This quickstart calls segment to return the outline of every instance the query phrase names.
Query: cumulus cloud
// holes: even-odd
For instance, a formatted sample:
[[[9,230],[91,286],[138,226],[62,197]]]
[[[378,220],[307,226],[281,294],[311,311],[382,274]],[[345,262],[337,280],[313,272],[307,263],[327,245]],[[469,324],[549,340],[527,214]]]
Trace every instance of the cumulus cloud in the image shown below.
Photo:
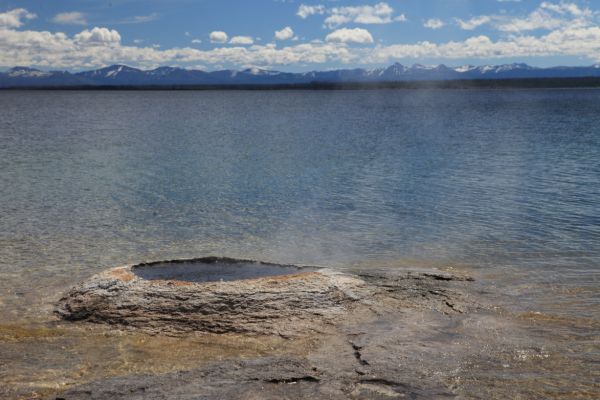
[[[95,45],[105,45],[118,44],[121,40],[121,36],[116,30],[112,30],[105,28],[94,27],[92,30],[86,30],[82,31],[74,36],[74,41],[81,43],[85,43]]]
[[[211,42],[214,43],[226,43],[228,39],[228,35],[225,32],[221,31],[214,31],[210,33],[209,37]]]
[[[198,39],[192,39],[191,42],[193,44],[198,44],[202,43],[202,40]]]
[[[382,2],[372,6],[369,5],[361,6],[335,7],[330,10],[331,15],[325,19],[324,23],[327,27],[331,28],[351,22],[363,24],[384,24],[392,22],[392,15],[395,10],[386,3]]]
[[[322,5],[315,5],[313,6],[302,4],[298,7],[297,15],[302,18],[305,19],[309,16],[319,14],[324,14],[326,8]]]
[[[290,26],[286,26],[286,27],[278,31],[275,31],[275,38],[278,40],[288,40],[294,37],[294,32],[292,28]]]
[[[86,19],[84,14],[80,12],[66,12],[60,13],[55,15],[51,20],[55,23],[61,24],[82,25],[86,25],[87,23]]]
[[[482,35],[471,37],[463,41],[451,41],[443,43],[423,42],[370,47],[349,47],[348,43],[372,43],[370,34],[358,39],[349,40],[350,34],[332,33],[327,42],[301,43],[293,46],[279,47],[272,45],[254,45],[246,47],[219,47],[209,50],[202,50],[189,47],[164,49],[155,49],[151,47],[125,46],[118,42],[102,42],[94,44],[74,39],[82,34],[70,37],[62,33],[8,30],[3,30],[0,35],[0,66],[31,65],[53,68],[89,68],[116,63],[123,63],[143,67],[150,67],[162,64],[184,64],[221,65],[227,63],[240,66],[247,65],[267,66],[301,64],[322,64],[334,62],[345,63],[380,64],[398,60],[432,58],[445,59],[486,59],[514,57],[554,56],[561,55],[591,57],[600,62],[600,26],[585,27],[560,29],[539,37],[530,35],[511,37],[496,41]]]
[[[253,38],[249,36],[233,36],[229,42],[230,44],[241,45],[252,45],[254,42]]]
[[[0,28],[18,28],[22,26],[24,22],[23,23],[24,18],[28,20],[36,18],[36,14],[31,13],[26,10],[27,9],[19,8],[8,11],[4,13],[0,13]]]
[[[347,43],[366,44],[373,43],[373,38],[371,34],[366,29],[358,28],[350,29],[346,28],[342,28],[334,31],[326,36],[325,40],[328,42],[343,43]]]
[[[575,56],[589,56],[600,62],[600,27],[591,26],[589,27],[575,27],[556,30],[540,37],[528,35],[524,36],[512,36],[505,39],[494,41],[484,35],[471,37],[463,41],[454,41],[438,44],[427,42],[421,42],[414,44],[401,44],[384,47],[379,47],[373,50],[365,61],[369,63],[384,62],[396,59],[411,58],[434,58],[457,59],[465,58],[488,59],[514,57]]]
[[[10,29],[0,29],[0,66],[28,65],[41,67],[78,69],[99,67],[116,63],[121,63],[146,68],[167,64],[174,65],[210,65],[215,66],[224,64],[266,66],[298,64],[320,64],[332,61],[344,63],[350,63],[355,57],[344,44],[332,43],[307,43],[278,48],[274,44],[227,47],[218,47],[207,51],[191,47],[160,49],[153,46],[122,45],[118,32],[103,28],[95,28],[91,30],[85,30],[71,37],[63,33],[57,33],[33,31],[21,31]]]
[[[394,16],[395,10],[387,3],[381,2],[374,5],[347,6],[327,8],[322,5],[314,6],[309,6],[302,4],[296,14],[302,18],[306,18],[311,15],[321,14],[329,14],[324,21],[324,25],[328,28],[332,29],[344,24],[350,23],[363,24],[387,24],[395,21],[399,22],[403,22],[407,20],[406,16],[402,14]]]
[[[423,26],[430,29],[439,29],[443,27],[445,25],[444,22],[439,19],[428,19],[428,20],[424,22]]]
[[[323,42],[318,40],[286,46],[278,46],[274,44],[239,46],[221,46],[208,50],[191,47],[180,47],[160,49],[138,43],[130,45],[123,45],[119,32],[103,27],[84,30],[74,35],[57,32],[26,30],[20,27],[34,15],[21,8],[0,14],[0,66],[28,65],[55,69],[60,68],[78,69],[91,68],[117,63],[149,68],[159,65],[202,65],[214,67],[218,65],[261,66],[327,64],[381,64],[394,61],[430,59],[482,59],[564,56],[580,57],[600,62],[600,28],[593,17],[587,17],[586,9],[579,8],[580,12],[564,3],[560,11],[543,8],[553,15],[575,23],[561,25],[542,34],[534,31],[509,33],[496,40],[484,35],[474,35],[465,39],[435,43],[426,41],[373,46],[373,37],[366,29],[339,29],[329,34]],[[489,24],[499,23],[495,20]]]

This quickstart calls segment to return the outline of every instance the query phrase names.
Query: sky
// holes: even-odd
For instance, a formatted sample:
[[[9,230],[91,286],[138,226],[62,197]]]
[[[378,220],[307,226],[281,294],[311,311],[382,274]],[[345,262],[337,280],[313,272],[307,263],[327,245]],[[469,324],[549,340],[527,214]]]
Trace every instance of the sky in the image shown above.
[[[376,68],[396,63],[433,65],[442,63],[450,66],[494,64],[521,62],[543,67],[559,65],[589,65],[600,63],[600,0],[544,1],[522,0],[390,0],[386,1],[350,0],[100,0],[0,0],[0,67],[27,66],[48,70],[83,70],[118,64],[148,69],[160,66],[176,66],[203,70],[236,69],[255,67],[285,71],[325,70],[339,68]]]

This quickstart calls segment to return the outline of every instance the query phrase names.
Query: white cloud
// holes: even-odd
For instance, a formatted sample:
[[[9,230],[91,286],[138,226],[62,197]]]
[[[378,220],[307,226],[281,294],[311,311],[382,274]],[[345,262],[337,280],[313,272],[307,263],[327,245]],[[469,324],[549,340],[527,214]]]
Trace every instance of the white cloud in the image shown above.
[[[94,68],[115,63],[121,63],[144,68],[149,68],[159,65],[203,65],[214,68],[218,65],[235,65],[272,66],[283,65],[380,64],[396,61],[430,59],[478,59],[487,61],[499,58],[547,57],[562,56],[579,57],[600,62],[600,27],[593,17],[586,17],[587,13],[584,8],[579,15],[576,10],[565,6],[561,9],[564,14],[546,8],[554,17],[563,16],[565,21],[573,21],[577,23],[564,24],[543,34],[518,32],[495,39],[482,35],[475,35],[464,40],[433,43],[428,41],[387,45],[365,46],[350,46],[349,44],[369,44],[373,42],[371,34],[363,29],[340,29],[329,34],[325,41],[312,41],[308,43],[294,43],[287,46],[278,46],[274,44],[218,47],[208,50],[191,47],[182,47],[159,49],[151,46],[125,45],[121,42],[121,35],[116,30],[100,27],[84,30],[74,36],[59,32],[26,30],[21,28],[31,14],[21,9],[0,13],[0,66],[28,65],[51,69],[61,68],[78,69]],[[499,20],[493,20],[490,25],[498,24]]]
[[[156,13],[151,13],[153,14],[146,15],[134,16],[131,18],[127,20],[123,21],[123,23],[132,23],[130,24],[143,23],[150,22],[156,20],[160,16]]]
[[[311,15],[322,14],[324,14],[326,8],[322,5],[317,5],[311,6],[303,4],[301,4],[298,9],[297,14],[300,17],[304,19]]]
[[[582,9],[575,4],[562,2],[557,4],[546,2],[542,2],[538,8],[525,17],[506,18],[501,16],[497,17],[496,28],[501,31],[506,32],[522,32],[540,29],[549,30],[561,27],[574,26],[586,26],[593,15],[592,11],[586,8]]]
[[[211,42],[214,43],[223,43],[227,42],[228,38],[228,36],[225,32],[221,31],[214,31],[210,33],[209,37]]]
[[[2,13],[0,13],[0,28],[17,28],[23,26],[23,19],[32,19],[36,18],[36,14],[31,13],[26,10],[27,9],[20,8]]]
[[[429,19],[422,25],[425,27],[430,29],[434,29],[434,30],[442,28],[445,25],[443,21],[439,19]]]
[[[209,50],[204,50],[188,47],[183,48],[157,49],[149,47],[125,46],[118,42],[107,41],[94,44],[87,41],[76,40],[81,34],[70,37],[62,33],[8,30],[0,30],[0,66],[31,65],[52,68],[91,68],[116,63],[122,63],[143,67],[151,67],[161,64],[199,64],[212,66],[225,64],[267,66],[299,64],[322,64],[336,62],[344,64],[379,64],[399,60],[428,58],[449,59],[487,59],[517,57],[563,56],[588,57],[600,62],[600,26],[581,28],[566,28],[557,30],[540,37],[526,35],[495,41],[486,36],[475,36],[462,41],[453,41],[442,43],[423,42],[371,47],[350,47],[346,44],[358,40],[348,41],[349,35],[331,32],[339,38],[323,43],[300,43],[294,46],[278,47],[271,45],[254,45],[247,47],[220,47]],[[369,42],[370,34],[357,42]]]
[[[278,31],[275,31],[275,38],[278,40],[288,40],[294,37],[294,32],[292,28],[290,26],[286,26],[286,27]]]
[[[563,23],[562,19],[552,17],[549,13],[541,10],[536,10],[528,16],[523,18],[499,19],[496,24],[498,30],[506,32],[520,32],[541,29],[553,29],[561,26]]]
[[[230,44],[241,45],[252,45],[254,42],[253,38],[249,36],[233,36],[229,42]]]
[[[478,27],[485,24],[489,23],[492,19],[490,16],[478,16],[465,21],[461,19],[456,19],[457,22],[460,28],[464,30],[473,30]]]
[[[545,9],[561,14],[570,14],[576,17],[588,17],[592,14],[591,10],[587,9],[582,9],[574,3],[568,3],[562,2],[559,4],[555,4],[547,2],[543,2],[539,5],[541,9]]]
[[[350,23],[363,24],[386,24],[394,22],[403,22],[407,20],[406,16],[402,14],[394,16],[395,11],[387,2],[381,2],[374,5],[346,6],[327,8],[322,5],[310,6],[303,4],[298,8],[297,15],[304,19],[312,15],[319,15],[328,14],[324,21],[324,25],[328,28],[332,29],[344,24]]]
[[[540,37],[530,36],[512,36],[503,40],[494,41],[483,35],[471,37],[463,41],[452,41],[440,44],[428,42],[421,42],[414,44],[401,44],[384,47],[379,47],[373,50],[366,62],[370,63],[385,62],[392,60],[410,58],[417,59],[426,57],[431,58],[457,59],[472,58],[479,59],[537,57],[556,56],[571,56],[590,57],[600,62],[600,27],[596,26],[558,29]]]
[[[93,29],[89,30],[85,30],[75,35],[74,38],[75,42],[97,45],[107,45],[116,44],[120,43],[121,39],[120,34],[116,30],[112,30],[105,28],[94,27]]]
[[[198,44],[202,43],[202,40],[198,39],[192,39],[191,42],[193,44]]]
[[[394,20],[402,22],[406,20],[406,18],[403,14],[393,19],[394,9],[385,2],[380,2],[373,6],[369,5],[358,6],[336,7],[326,10],[330,15],[325,19],[324,24],[329,28],[333,28],[351,22],[359,24],[387,24],[393,22]]]
[[[51,20],[55,23],[61,24],[82,25],[86,25],[87,23],[86,19],[84,14],[80,12],[66,12],[60,13],[55,15]]]
[[[325,39],[327,42],[346,43],[351,43],[364,44],[373,43],[373,38],[371,34],[366,29],[358,28],[350,29],[346,28],[342,28],[335,31],[327,35]]]
[[[580,8],[577,4],[561,2],[557,4],[544,1],[535,9],[527,15],[523,16],[491,15],[487,16],[485,15],[474,17],[466,21],[459,19],[455,19],[462,30],[473,30],[478,27],[485,24],[489,24],[494,28],[502,32],[517,33],[538,30],[550,30],[570,26],[587,26],[594,14],[589,8]]]

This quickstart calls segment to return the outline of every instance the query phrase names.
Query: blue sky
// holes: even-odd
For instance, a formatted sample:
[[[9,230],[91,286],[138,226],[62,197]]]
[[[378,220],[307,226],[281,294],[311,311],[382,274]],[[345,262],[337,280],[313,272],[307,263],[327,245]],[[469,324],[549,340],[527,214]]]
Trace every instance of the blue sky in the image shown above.
[[[306,1],[285,0],[221,1],[203,0],[110,0],[97,1],[79,0],[0,1],[0,67],[25,65],[49,69],[81,70],[119,63],[145,68],[167,65],[204,69],[259,67],[289,71],[358,67],[381,67],[395,62],[451,65],[523,62],[539,66],[562,65],[585,65],[600,63],[600,1],[460,0],[399,0],[377,1],[326,0]]]

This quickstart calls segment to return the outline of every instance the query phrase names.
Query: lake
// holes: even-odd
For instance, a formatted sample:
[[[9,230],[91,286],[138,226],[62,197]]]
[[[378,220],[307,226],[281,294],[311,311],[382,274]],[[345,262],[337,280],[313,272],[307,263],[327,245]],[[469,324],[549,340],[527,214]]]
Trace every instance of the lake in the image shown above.
[[[41,329],[52,317],[53,304],[68,287],[104,269],[128,263],[214,255],[343,268],[348,265],[401,267],[424,266],[466,271],[492,283],[498,304],[514,314],[534,312],[560,323],[560,344],[566,353],[578,340],[574,356],[584,369],[596,367],[600,354],[597,344],[600,323],[600,90],[420,90],[299,91],[0,91],[0,321],[11,329]],[[36,361],[17,363],[17,348],[4,344],[9,364],[25,375],[28,367],[58,371],[63,356],[50,352]]]

